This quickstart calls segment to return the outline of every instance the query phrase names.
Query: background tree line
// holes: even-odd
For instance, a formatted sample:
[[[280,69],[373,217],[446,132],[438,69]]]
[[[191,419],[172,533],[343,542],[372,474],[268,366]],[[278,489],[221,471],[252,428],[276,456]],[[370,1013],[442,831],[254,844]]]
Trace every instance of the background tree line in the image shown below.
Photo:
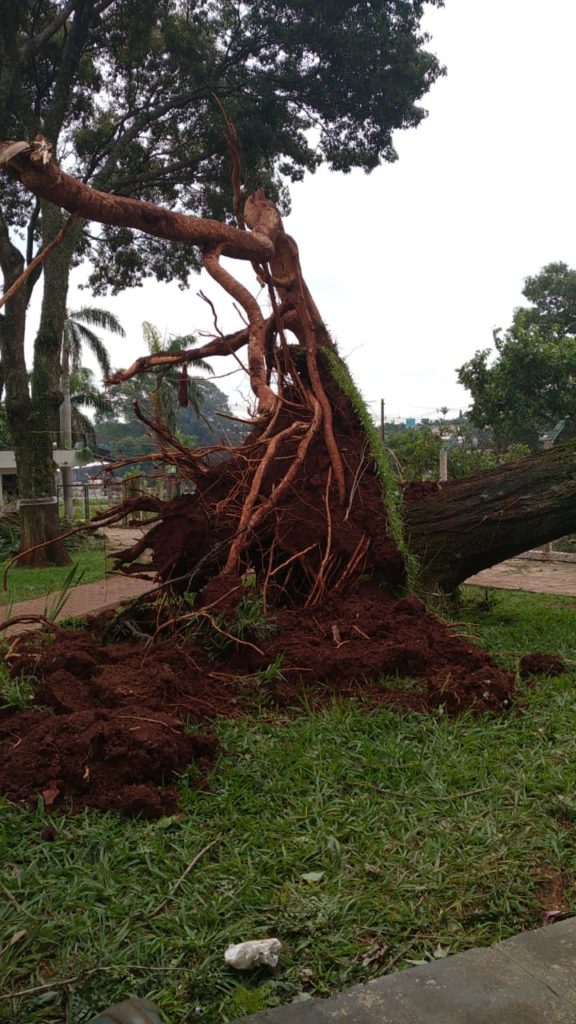
[[[479,351],[458,369],[458,380],[470,391],[473,403],[469,413],[470,422],[480,428],[490,428],[494,438],[494,447],[501,450],[516,442],[524,444],[536,451],[559,420],[573,418],[576,404],[576,271],[561,261],[545,265],[539,273],[526,279],[522,293],[529,303],[515,309],[510,328],[494,331],[494,350],[487,348]]]

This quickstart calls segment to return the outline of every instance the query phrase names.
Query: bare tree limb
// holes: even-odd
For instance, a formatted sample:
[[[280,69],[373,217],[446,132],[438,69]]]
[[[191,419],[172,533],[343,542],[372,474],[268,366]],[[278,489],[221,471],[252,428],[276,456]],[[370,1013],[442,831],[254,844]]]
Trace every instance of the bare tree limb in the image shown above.
[[[10,287],[0,298],[0,309],[20,290],[27,280],[33,273],[45,260],[52,250],[62,241],[72,224],[77,219],[75,214],[71,214],[55,237],[46,245],[28,265],[24,271]]]
[[[115,226],[132,228],[153,236],[200,246],[221,247],[221,254],[239,259],[268,261],[274,253],[274,246],[269,237],[256,231],[246,232],[212,219],[176,213],[152,203],[106,193],[91,188],[77,179],[63,172],[49,158],[45,161],[38,159],[42,140],[36,140],[14,155],[15,143],[0,142],[0,164],[7,163],[25,187],[37,195],[86,219]],[[43,140],[45,154],[47,140]]]
[[[226,356],[235,352],[248,344],[248,330],[246,328],[229,335],[215,338],[198,348],[183,350],[177,353],[159,353],[140,357],[126,369],[118,371],[104,382],[108,385],[123,382],[139,374],[144,373],[157,366],[174,366],[216,356]]]

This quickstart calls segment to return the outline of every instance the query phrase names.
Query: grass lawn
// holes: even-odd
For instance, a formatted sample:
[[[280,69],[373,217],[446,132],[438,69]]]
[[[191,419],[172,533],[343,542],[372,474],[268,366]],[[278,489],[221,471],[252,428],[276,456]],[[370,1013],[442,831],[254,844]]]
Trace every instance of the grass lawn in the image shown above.
[[[65,588],[71,572],[71,566],[40,569],[19,568],[16,562],[9,572],[7,581],[8,587],[6,591],[0,589],[0,605],[12,604],[60,591]],[[103,578],[106,574],[106,553],[104,545],[96,547],[90,547],[72,552],[71,557],[76,568],[73,585],[93,582]],[[3,572],[8,560],[0,563],[0,577]]]
[[[154,822],[137,822],[95,813],[60,819],[40,807],[28,812],[3,802],[0,821],[2,973],[0,1020],[16,1024],[85,1023],[103,1006],[133,993],[157,1000],[169,1024],[215,1023],[298,997],[327,994],[412,962],[487,944],[543,922],[544,910],[573,905],[576,889],[576,702],[572,667],[564,676],[525,687],[524,702],[505,716],[401,715],[382,710],[365,713],[353,705],[338,705],[317,715],[299,708],[289,720],[267,711],[253,720],[222,722],[219,729],[224,751],[206,792],[198,792],[183,782],[181,815]],[[521,652],[543,650],[576,659],[576,601],[570,598],[498,592],[487,611],[477,605],[484,591],[470,589],[457,620],[513,669]],[[240,975],[225,967],[222,954],[230,942],[274,935],[287,943],[278,974],[263,971]],[[194,858],[213,839],[215,843],[182,878]]]

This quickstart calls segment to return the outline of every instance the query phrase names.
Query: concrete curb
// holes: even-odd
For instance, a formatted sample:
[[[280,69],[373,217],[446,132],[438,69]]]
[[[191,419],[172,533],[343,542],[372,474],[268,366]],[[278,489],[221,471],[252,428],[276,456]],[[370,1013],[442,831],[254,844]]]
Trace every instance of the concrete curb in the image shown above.
[[[524,933],[485,949],[476,949],[425,965],[408,969],[350,989],[330,999],[296,1003],[243,1018],[241,1024],[496,1024],[573,1024],[576,1020],[576,918]]]
[[[531,550],[516,557],[520,560],[552,562],[576,563],[576,554],[568,552]]]

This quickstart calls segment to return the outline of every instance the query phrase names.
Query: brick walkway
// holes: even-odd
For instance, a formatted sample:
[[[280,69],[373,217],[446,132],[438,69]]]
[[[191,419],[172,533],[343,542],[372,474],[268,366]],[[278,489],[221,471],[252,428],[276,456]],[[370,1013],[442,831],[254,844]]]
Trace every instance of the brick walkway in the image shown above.
[[[85,616],[119,604],[123,600],[134,598],[152,589],[149,581],[117,575],[111,575],[102,580],[71,588],[66,597],[65,602],[55,621],[72,616]],[[10,618],[31,615],[45,615],[58,599],[61,590],[31,600],[14,604],[9,613]],[[8,633],[10,635],[35,628],[34,623],[26,624],[22,623],[9,628]],[[3,620],[7,611],[0,611]]]
[[[576,561],[536,560],[532,558],[517,558],[505,562],[470,577],[465,583],[483,587],[520,590],[530,592],[560,594],[576,596]],[[78,586],[70,590],[55,621],[72,616],[84,617],[141,595],[153,588],[148,581],[111,574],[103,580]],[[48,614],[61,592],[57,591],[31,600],[14,604],[10,610],[10,617]],[[9,635],[35,628],[34,623],[12,626],[8,631]],[[2,619],[7,615],[0,609]],[[125,533],[121,540],[127,540]]]
[[[536,560],[532,558],[515,558],[485,570],[469,578],[466,583],[490,588],[519,590],[538,593],[546,593],[576,596],[576,561]]]

